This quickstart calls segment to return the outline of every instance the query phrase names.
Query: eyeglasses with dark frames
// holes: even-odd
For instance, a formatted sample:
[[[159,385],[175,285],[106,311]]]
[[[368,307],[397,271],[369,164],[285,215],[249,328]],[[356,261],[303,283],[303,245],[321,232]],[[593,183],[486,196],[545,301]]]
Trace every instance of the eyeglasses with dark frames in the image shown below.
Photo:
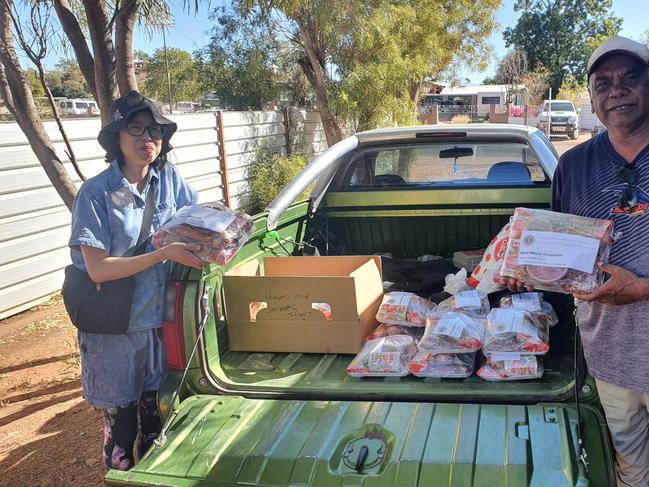
[[[163,139],[164,133],[164,127],[158,124],[152,124],[147,126],[136,122],[131,123],[127,123],[126,130],[128,134],[134,137],[138,137],[143,135],[146,130],[152,139],[159,140]]]
[[[638,201],[638,196],[635,184],[636,180],[636,173],[635,166],[630,165],[626,165],[618,171],[617,175],[620,181],[626,186],[618,200],[618,208],[631,208],[637,205]]]

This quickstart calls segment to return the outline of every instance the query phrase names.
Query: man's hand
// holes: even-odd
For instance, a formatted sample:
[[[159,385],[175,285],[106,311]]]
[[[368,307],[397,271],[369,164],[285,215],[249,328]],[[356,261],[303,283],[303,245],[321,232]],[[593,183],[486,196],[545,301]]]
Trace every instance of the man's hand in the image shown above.
[[[507,287],[511,292],[526,292],[524,291],[530,292],[534,291],[534,288],[514,278],[501,277],[500,284]]]
[[[598,262],[598,267],[610,276],[608,280],[600,287],[590,294],[574,294],[574,298],[584,301],[591,302],[595,301],[606,304],[613,305],[620,305],[632,303],[644,300],[649,298],[649,279],[641,278],[632,272],[618,266]]]

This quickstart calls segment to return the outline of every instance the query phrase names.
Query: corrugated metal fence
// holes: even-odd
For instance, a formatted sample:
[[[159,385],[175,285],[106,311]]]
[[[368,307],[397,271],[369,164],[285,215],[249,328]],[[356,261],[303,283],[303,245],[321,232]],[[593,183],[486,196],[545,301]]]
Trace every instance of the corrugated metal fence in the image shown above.
[[[70,262],[67,242],[69,235],[70,213],[62,203],[16,123],[1,123],[0,128],[0,319],[29,308],[60,289],[63,277],[63,268]],[[254,162],[256,150],[264,144],[286,153],[288,146],[313,157],[326,149],[326,141],[318,113],[294,110],[275,112],[218,112],[172,116],[180,128],[172,140],[174,148],[171,158],[187,181],[200,192],[200,202],[213,201],[227,202],[233,208],[247,208],[251,203],[248,170]],[[105,168],[104,153],[95,139],[100,127],[99,119],[65,120],[65,127],[84,175],[89,178]],[[46,129],[67,170],[78,186],[81,182],[65,155],[65,147],[54,122],[45,122]]]

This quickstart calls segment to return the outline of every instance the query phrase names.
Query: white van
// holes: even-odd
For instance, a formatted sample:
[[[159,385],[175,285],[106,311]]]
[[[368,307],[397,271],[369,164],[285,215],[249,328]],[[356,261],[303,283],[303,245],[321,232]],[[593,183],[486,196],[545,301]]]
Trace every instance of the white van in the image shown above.
[[[98,115],[100,111],[95,100],[89,99],[61,99],[59,102],[59,108],[62,114],[69,115]]]

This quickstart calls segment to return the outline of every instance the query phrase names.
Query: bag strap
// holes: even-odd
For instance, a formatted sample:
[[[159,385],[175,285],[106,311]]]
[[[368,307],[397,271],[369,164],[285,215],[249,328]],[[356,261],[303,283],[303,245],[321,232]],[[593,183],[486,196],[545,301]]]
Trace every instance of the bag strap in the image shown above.
[[[148,187],[142,223],[137,242],[133,250],[132,255],[135,256],[143,253],[146,247],[145,243],[148,239],[152,222],[155,203],[155,197],[156,189],[155,184],[151,178]]]

